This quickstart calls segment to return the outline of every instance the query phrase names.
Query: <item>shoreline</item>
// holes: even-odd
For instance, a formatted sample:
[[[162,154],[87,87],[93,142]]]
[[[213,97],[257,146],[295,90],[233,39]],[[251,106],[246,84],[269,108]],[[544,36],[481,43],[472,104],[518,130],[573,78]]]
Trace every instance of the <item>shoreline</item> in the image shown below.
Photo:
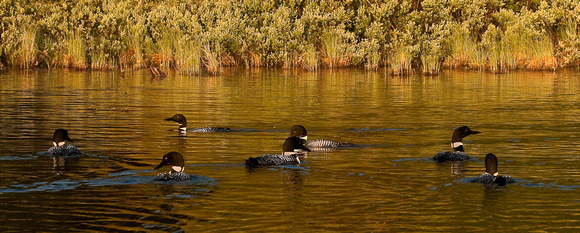
[[[580,9],[574,0],[556,2],[530,2],[524,6],[518,1],[505,1],[498,4],[418,1],[379,1],[375,2],[343,1],[265,1],[260,4],[249,1],[220,0],[194,2],[175,0],[160,4],[154,1],[127,1],[113,2],[93,0],[73,2],[61,0],[40,3],[17,0],[4,3],[0,12],[0,66],[26,68],[73,68],[81,70],[125,70],[147,68],[158,77],[171,70],[185,75],[218,74],[226,67],[276,67],[308,70],[360,67],[370,71],[386,67],[394,75],[418,74],[437,75],[444,69],[456,68],[503,73],[518,70],[557,70],[566,67],[580,67]]]

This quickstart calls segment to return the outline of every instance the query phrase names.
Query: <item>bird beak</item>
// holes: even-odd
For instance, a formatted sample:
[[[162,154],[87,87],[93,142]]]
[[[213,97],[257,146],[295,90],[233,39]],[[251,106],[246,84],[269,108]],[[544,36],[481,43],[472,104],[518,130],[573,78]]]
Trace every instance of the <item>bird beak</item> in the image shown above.
[[[470,134],[478,134],[482,132],[479,131],[471,131]]]
[[[170,118],[164,119],[164,121],[173,121],[173,119],[171,116]]]
[[[160,164],[155,167],[154,170],[156,170],[164,166],[168,163],[166,160],[163,160]]]

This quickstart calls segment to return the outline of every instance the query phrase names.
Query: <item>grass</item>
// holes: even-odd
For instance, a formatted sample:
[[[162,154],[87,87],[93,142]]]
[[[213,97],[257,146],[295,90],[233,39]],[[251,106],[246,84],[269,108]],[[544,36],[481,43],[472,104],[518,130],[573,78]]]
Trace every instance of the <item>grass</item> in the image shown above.
[[[301,57],[300,60],[301,67],[309,71],[314,71],[318,70],[319,66],[319,60],[318,56],[319,56],[314,45],[310,45]]]
[[[17,63],[19,63],[21,68],[28,69],[33,67],[37,63],[36,56],[37,51],[36,38],[36,30],[33,28],[26,28],[23,32],[21,37],[20,48],[17,54]]]
[[[201,66],[202,50],[200,46],[196,43],[190,41],[184,40],[180,40],[177,42],[178,46],[176,47],[175,58],[175,64],[176,70],[178,70],[180,74],[193,75],[200,74],[201,70]]]
[[[68,37],[65,44],[67,51],[64,57],[65,61],[63,62],[66,67],[81,69],[86,69],[87,67],[86,57],[87,53],[87,49],[85,44],[79,32],[77,31]]]
[[[412,68],[411,64],[412,62],[412,55],[410,50],[407,46],[401,45],[393,48],[392,52],[389,54],[390,72],[395,75],[403,75],[412,73]]]

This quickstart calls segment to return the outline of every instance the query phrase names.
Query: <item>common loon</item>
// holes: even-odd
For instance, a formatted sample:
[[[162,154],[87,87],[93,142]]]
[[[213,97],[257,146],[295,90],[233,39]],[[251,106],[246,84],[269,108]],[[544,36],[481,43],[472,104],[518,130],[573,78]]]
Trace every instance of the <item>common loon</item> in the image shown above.
[[[453,161],[462,161],[469,160],[469,156],[464,152],[463,147],[462,139],[467,136],[473,134],[478,134],[482,132],[476,131],[471,131],[467,126],[463,126],[456,129],[453,133],[451,147],[456,151],[442,151],[437,154],[432,158],[438,162]]]
[[[250,157],[246,160],[246,165],[251,168],[266,166],[279,165],[300,164],[300,160],[298,156],[310,150],[304,146],[304,140],[297,137],[291,136],[284,141],[283,149],[282,154],[270,154],[262,155],[256,158]]]
[[[64,129],[56,129],[53,135],[53,144],[54,146],[48,149],[48,154],[52,156],[77,156],[81,154],[81,153],[75,146],[66,144],[66,141],[70,141],[72,143],[72,139],[70,139],[68,135],[68,131]]]
[[[338,142],[329,140],[321,139],[316,139],[318,140],[306,141],[305,146],[311,148],[325,148],[346,147],[355,147],[359,145],[357,145],[352,143],[344,142]],[[307,140],[307,130],[301,125],[295,125],[291,128],[290,132],[290,136],[298,137],[301,139]]]
[[[156,170],[164,166],[168,165],[172,165],[171,170],[167,173],[161,173],[155,176],[153,180],[160,181],[174,180],[179,181],[187,180],[191,177],[184,172],[185,165],[183,157],[180,153],[176,152],[169,152],[163,156],[162,162],[153,169]]]
[[[491,153],[486,155],[485,160],[486,172],[471,182],[478,183],[482,183],[486,185],[497,186],[504,186],[508,183],[514,183],[515,181],[508,175],[499,175],[497,167],[498,163],[495,155]]]
[[[187,132],[208,133],[211,132],[230,132],[231,130],[230,128],[218,127],[200,127],[188,130],[187,129],[187,122],[185,116],[181,114],[175,114],[174,116],[163,120],[168,121],[173,121],[179,123],[179,130],[180,134],[184,135]]]

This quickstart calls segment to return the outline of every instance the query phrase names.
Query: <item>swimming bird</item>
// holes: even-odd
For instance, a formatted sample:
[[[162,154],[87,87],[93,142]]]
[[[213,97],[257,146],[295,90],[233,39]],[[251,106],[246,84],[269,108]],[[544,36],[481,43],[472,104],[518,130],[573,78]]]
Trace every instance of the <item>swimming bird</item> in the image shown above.
[[[515,181],[508,175],[499,175],[497,167],[498,163],[497,158],[494,154],[490,153],[486,155],[485,160],[486,172],[471,182],[478,183],[482,183],[486,185],[497,186],[504,186],[508,183],[514,183]]]
[[[251,168],[266,166],[279,165],[300,164],[300,160],[298,156],[310,150],[304,146],[304,140],[293,136],[286,139],[284,143],[283,148],[282,154],[270,154],[262,155],[256,158],[250,157],[246,160],[246,165]]]
[[[189,174],[184,173],[185,164],[183,156],[177,152],[169,152],[163,156],[162,162],[153,169],[156,170],[162,167],[168,165],[172,165],[171,170],[167,173],[161,173],[155,176],[153,180],[160,181],[172,180],[181,181],[186,180],[190,178]]]
[[[311,148],[325,148],[346,147],[355,147],[359,145],[357,145],[352,143],[344,142],[339,142],[323,139],[316,139],[318,140],[306,141],[305,146]],[[298,137],[302,139],[307,140],[307,130],[301,125],[295,125],[291,128],[290,132],[290,136],[293,136]]]
[[[469,160],[469,156],[464,152],[463,147],[462,139],[472,134],[478,134],[482,132],[477,131],[473,131],[466,126],[462,126],[454,130],[452,137],[452,141],[451,146],[455,151],[442,151],[437,154],[432,158],[438,162],[453,161],[462,161]]]
[[[64,129],[56,129],[53,135],[53,144],[54,146],[48,149],[48,154],[52,156],[77,156],[81,154],[81,153],[75,146],[66,144],[66,141],[73,142],[73,140],[69,138],[68,133],[68,131]]]
[[[181,114],[175,114],[174,116],[163,120],[168,121],[173,121],[179,123],[179,130],[180,134],[184,134],[188,131],[187,128],[187,122],[185,116]],[[231,130],[230,128],[218,127],[200,127],[189,130],[189,132],[205,133],[212,132],[230,132]]]

